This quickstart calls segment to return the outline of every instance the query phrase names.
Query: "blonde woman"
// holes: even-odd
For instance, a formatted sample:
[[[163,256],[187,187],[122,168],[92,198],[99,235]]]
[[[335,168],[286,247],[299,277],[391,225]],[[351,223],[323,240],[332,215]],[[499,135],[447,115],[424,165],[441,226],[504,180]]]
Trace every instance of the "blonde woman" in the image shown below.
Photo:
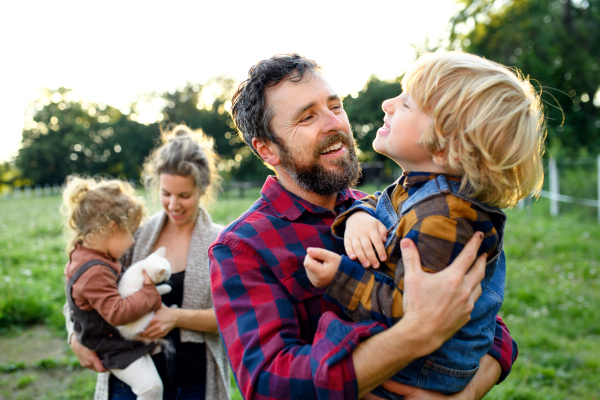
[[[162,353],[152,356],[164,385],[164,399],[229,399],[229,365],[219,336],[210,290],[207,250],[209,245],[215,240],[222,226],[213,223],[208,213],[202,205],[212,198],[219,179],[215,166],[215,156],[212,143],[198,131],[193,131],[183,124],[163,133],[163,144],[150,155],[144,165],[144,180],[147,187],[158,191],[163,211],[153,215],[135,234],[136,244],[123,256],[122,263],[126,267],[146,257],[156,249],[163,246],[168,250],[166,256],[172,267],[172,277],[167,283],[173,287],[173,291],[162,298],[164,305],[159,309],[143,335],[149,338],[169,337],[175,343],[176,353],[174,365],[168,367]],[[105,374],[100,374],[96,390],[96,399],[134,399],[135,395],[127,385],[112,376],[108,380]],[[70,335],[70,343],[82,366],[101,372],[105,370],[94,353],[89,351]]]

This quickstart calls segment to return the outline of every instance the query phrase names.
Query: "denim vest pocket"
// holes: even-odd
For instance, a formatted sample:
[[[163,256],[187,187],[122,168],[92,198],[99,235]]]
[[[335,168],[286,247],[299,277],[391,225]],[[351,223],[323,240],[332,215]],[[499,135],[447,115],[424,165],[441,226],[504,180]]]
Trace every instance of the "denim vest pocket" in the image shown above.
[[[319,296],[323,296],[325,292],[326,288],[318,288],[313,285],[308,278],[306,271],[304,269],[300,269],[282,278],[281,282],[286,288],[293,300],[300,302],[312,297]]]

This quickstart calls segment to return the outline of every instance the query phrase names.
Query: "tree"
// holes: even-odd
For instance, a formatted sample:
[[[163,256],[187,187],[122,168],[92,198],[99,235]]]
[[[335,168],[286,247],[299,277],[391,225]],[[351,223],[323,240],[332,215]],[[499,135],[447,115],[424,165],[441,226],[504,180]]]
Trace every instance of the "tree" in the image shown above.
[[[546,105],[549,148],[554,155],[573,156],[580,154],[600,152],[600,121],[599,115],[600,98],[600,0],[584,0],[575,2],[571,0],[463,0],[465,8],[452,19],[452,28],[450,36],[450,49],[458,48],[519,69],[526,76],[530,76],[539,90]]]
[[[263,180],[270,172],[245,144],[236,131],[234,123],[229,112],[231,106],[230,99],[235,89],[234,80],[224,77],[213,78],[203,85],[188,83],[184,88],[162,94],[166,104],[163,112],[165,121],[175,123],[184,123],[192,129],[200,128],[215,140],[215,149],[220,156],[219,171],[227,180],[247,181],[252,180]]]
[[[16,166],[24,177],[36,184],[53,184],[63,182],[66,176],[73,173],[88,175],[107,174],[126,179],[138,179],[142,162],[153,146],[154,140],[159,133],[157,124],[146,126],[131,120],[120,111],[110,106],[82,102],[70,99],[68,89],[61,88],[57,90],[44,90],[40,99],[32,103],[30,109],[31,119],[27,121],[23,130],[22,146],[15,161]]]
[[[360,157],[361,161],[389,160],[388,158],[375,152],[372,147],[372,143],[375,137],[377,129],[383,125],[384,113],[382,109],[382,104],[384,100],[396,97],[401,93],[401,76],[391,81],[380,80],[374,74],[369,79],[363,88],[356,97],[349,95],[344,98],[344,108],[346,111],[360,150]],[[396,165],[386,161],[392,169]]]

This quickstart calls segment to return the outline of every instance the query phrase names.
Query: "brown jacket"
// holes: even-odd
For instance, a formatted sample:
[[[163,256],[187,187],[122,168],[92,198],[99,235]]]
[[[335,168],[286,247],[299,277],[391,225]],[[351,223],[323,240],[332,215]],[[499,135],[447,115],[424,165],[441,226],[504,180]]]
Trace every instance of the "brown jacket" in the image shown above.
[[[149,312],[154,311],[161,307],[161,297],[153,285],[146,285],[138,292],[124,299],[123,299],[118,291],[116,278],[105,266],[97,265],[92,267],[79,278],[72,288],[72,295],[75,305],[79,308],[86,311],[96,310],[107,322],[114,326],[123,325],[137,320]],[[80,244],[76,244],[70,255],[70,259],[65,268],[65,275],[68,281],[78,268],[88,261],[97,259],[106,262],[119,276],[121,272],[121,264],[107,254],[84,247]]]

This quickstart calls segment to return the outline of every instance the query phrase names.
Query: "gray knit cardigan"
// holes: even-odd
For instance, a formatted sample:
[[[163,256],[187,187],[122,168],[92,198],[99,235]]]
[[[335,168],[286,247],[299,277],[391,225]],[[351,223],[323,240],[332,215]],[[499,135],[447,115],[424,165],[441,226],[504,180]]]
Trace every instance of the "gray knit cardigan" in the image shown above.
[[[208,248],[223,227],[213,223],[207,211],[200,207],[195,227],[192,236],[189,249],[184,282],[184,290],[182,308],[187,309],[204,309],[213,308],[210,284],[208,254]],[[226,400],[230,398],[230,372],[228,360],[219,334],[180,329],[182,342],[206,343],[207,347],[206,356],[206,399]],[[162,211],[151,216],[149,221],[138,229],[135,234],[136,243],[124,256],[121,260],[122,264],[126,267],[145,258],[152,252],[167,219],[166,213]],[[104,400],[108,398],[108,373],[99,373],[96,389],[95,400]]]

